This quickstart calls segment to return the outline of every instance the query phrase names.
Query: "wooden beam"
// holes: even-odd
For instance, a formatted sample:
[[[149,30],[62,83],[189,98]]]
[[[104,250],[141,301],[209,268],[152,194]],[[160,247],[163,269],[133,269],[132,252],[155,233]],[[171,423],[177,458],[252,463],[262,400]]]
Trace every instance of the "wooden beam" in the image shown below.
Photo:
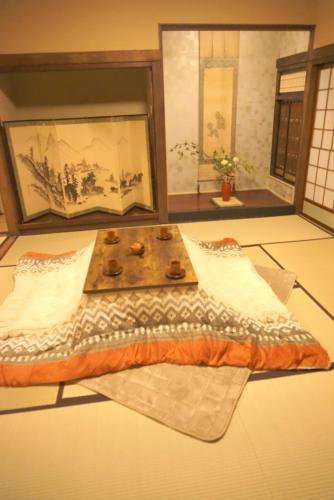
[[[301,136],[302,140],[301,140],[299,156],[297,167],[295,186],[295,197],[294,201],[296,210],[299,214],[302,210],[306,181],[309,152],[312,136],[312,127],[315,109],[315,103],[317,88],[317,81],[318,73],[317,69],[310,60],[307,65],[305,86],[303,108],[303,114]]]
[[[159,61],[162,53],[158,50],[134,50],[132,51],[109,51],[87,52],[42,53],[14,54],[0,54],[0,72],[42,71],[49,70],[89,69],[90,68],[104,68],[130,64],[141,63],[149,63],[153,61]]]
[[[310,57],[308,51],[296,54],[277,59],[276,64],[277,70],[281,72],[285,70],[290,72],[295,71],[300,68],[305,69],[308,61]]]
[[[334,62],[334,44],[330,44],[319,48],[313,49],[311,53],[311,57],[313,64],[317,65],[321,65]]]
[[[8,233],[11,234],[18,234],[19,212],[14,189],[14,181],[8,167],[10,163],[8,152],[6,148],[5,135],[3,126],[0,126],[0,192],[7,225]]]
[[[161,61],[157,61],[153,63],[152,70],[153,96],[154,133],[155,137],[156,176],[158,203],[157,209],[159,213],[159,219],[161,223],[168,222],[167,191],[167,180],[166,157],[165,126],[164,101],[163,70]]]
[[[194,30],[203,31],[308,31],[313,32],[316,26],[312,24],[248,24],[217,24],[181,23],[179,24],[175,23],[167,24],[163,23],[159,25],[159,31],[196,31]]]

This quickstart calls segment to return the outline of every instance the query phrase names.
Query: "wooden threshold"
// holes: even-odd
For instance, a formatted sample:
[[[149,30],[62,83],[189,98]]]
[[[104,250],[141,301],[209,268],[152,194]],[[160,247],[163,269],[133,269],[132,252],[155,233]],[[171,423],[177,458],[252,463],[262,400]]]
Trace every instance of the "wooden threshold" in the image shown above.
[[[159,216],[158,212],[149,213],[145,210],[136,207],[123,216],[113,215],[101,212],[95,212],[75,217],[71,219],[66,219],[55,214],[47,214],[30,221],[19,224],[19,229],[21,234],[47,233],[54,232],[60,232],[95,229],[102,228],[154,224],[159,222]]]

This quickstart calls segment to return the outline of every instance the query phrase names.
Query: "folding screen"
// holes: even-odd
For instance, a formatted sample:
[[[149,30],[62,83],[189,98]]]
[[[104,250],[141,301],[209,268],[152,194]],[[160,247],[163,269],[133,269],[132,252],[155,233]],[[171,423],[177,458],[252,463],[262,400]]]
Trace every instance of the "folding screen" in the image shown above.
[[[97,210],[109,213],[124,214],[135,206],[153,210],[153,205],[148,124],[147,116],[143,115],[79,119],[13,122],[7,122],[5,125],[24,221],[30,220],[46,213],[52,213],[70,218]]]

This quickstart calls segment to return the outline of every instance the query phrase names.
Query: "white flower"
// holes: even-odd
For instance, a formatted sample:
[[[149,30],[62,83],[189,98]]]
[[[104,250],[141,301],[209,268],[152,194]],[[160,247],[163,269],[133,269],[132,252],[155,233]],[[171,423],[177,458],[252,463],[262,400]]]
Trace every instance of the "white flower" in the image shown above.
[[[240,160],[238,156],[234,156],[236,157],[233,157],[233,161],[234,163],[238,163]]]
[[[225,159],[224,158],[221,162],[222,165],[227,165],[228,163],[229,162]]]

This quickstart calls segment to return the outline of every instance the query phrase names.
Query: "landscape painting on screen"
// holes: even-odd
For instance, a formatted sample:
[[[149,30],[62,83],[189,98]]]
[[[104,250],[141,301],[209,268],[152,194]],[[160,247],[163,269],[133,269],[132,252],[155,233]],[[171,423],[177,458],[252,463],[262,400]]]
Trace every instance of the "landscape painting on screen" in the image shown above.
[[[131,116],[57,120],[5,122],[5,127],[23,214],[23,220],[27,221],[47,213],[53,213],[69,218],[97,210],[122,215],[135,206],[152,211],[153,205],[148,118],[144,114]]]

